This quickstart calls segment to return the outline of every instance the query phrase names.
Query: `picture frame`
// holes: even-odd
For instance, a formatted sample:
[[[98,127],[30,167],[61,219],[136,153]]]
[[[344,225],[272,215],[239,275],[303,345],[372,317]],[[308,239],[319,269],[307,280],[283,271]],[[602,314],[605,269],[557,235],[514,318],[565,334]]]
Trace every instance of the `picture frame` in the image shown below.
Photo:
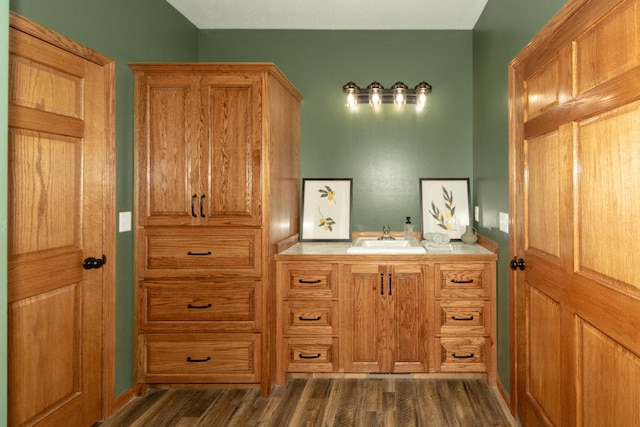
[[[334,241],[352,241],[351,222],[352,198],[352,178],[328,179],[304,178],[302,185],[302,202],[301,229],[300,241]]]
[[[422,221],[422,233],[438,233],[448,235],[450,239],[459,239],[465,231],[467,225],[470,225],[470,201],[469,178],[420,178],[420,186]]]

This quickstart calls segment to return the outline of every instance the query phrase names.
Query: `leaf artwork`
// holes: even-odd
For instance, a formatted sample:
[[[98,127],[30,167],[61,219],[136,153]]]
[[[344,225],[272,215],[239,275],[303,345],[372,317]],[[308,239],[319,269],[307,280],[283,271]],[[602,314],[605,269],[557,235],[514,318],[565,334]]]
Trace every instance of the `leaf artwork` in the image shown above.
[[[437,226],[445,230],[449,230],[452,226],[456,208],[453,202],[453,191],[449,191],[442,185],[444,204],[445,207],[443,212],[437,207],[433,200],[431,202],[431,209],[429,212],[433,218],[437,220]]]
[[[324,185],[325,189],[321,189],[317,190],[321,193],[321,198],[327,198],[328,201],[333,201],[335,205],[336,201],[335,200],[335,191],[330,188],[331,187]]]
[[[325,218],[319,208],[318,211],[320,214],[320,218],[318,227],[322,227],[324,231],[329,231],[330,233],[334,229],[331,227],[337,223],[330,217]]]

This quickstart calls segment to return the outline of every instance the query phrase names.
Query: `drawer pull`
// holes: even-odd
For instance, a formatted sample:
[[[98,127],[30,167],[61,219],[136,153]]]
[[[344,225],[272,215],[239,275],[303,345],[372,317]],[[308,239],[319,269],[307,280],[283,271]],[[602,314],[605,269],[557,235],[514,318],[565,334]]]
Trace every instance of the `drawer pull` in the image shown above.
[[[315,355],[305,355],[301,353],[299,353],[299,358],[302,359],[316,359],[321,357],[321,355],[322,354],[318,353]]]
[[[317,321],[321,320],[321,316],[313,317],[314,318],[299,316],[299,320],[302,321]]]
[[[211,308],[212,306],[212,304],[200,305],[196,305],[189,303],[191,304],[188,304],[187,308],[192,309],[204,309]]]
[[[472,279],[465,280],[451,279],[451,282],[457,284],[467,284],[472,283],[475,281]]]
[[[468,317],[458,317],[454,315],[455,316],[451,316],[451,319],[457,321],[470,321],[474,320],[474,316],[472,315]]]
[[[208,256],[212,254],[212,252],[211,251],[205,252],[195,252],[189,251],[187,254],[187,255],[192,256]]]
[[[322,279],[310,280],[298,279],[299,283],[304,284],[314,284],[321,283]]]
[[[207,357],[203,359],[196,359],[189,357],[187,357],[186,361],[190,363],[200,363],[207,362],[211,360],[211,357]]]
[[[458,359],[469,359],[474,357],[474,353],[472,353],[468,355],[456,355],[456,353],[452,353],[452,357]]]

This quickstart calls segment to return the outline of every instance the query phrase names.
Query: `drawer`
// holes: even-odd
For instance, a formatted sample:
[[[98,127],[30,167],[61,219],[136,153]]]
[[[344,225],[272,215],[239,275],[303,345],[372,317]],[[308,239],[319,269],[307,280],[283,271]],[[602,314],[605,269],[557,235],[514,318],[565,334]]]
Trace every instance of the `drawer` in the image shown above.
[[[489,297],[490,291],[488,288],[490,281],[486,276],[487,272],[484,264],[452,264],[448,265],[440,265],[436,270],[436,298],[462,298]]]
[[[260,326],[260,309],[261,281],[200,282],[178,281],[174,282],[164,281],[143,281],[140,285],[140,317],[142,330],[168,330],[172,329],[195,330],[199,328],[209,330],[257,330]]]
[[[296,301],[283,301],[283,335],[293,334],[310,335],[338,335],[338,301]]]
[[[283,358],[285,363],[284,372],[338,372],[338,338],[332,338],[294,337],[296,338],[284,338],[284,350],[286,353]]]
[[[219,229],[200,227],[177,227],[175,228],[149,228],[144,230],[142,246],[144,253],[141,259],[144,264],[141,268],[143,277],[175,277],[196,276],[201,277],[212,276],[231,277],[244,276],[255,277],[261,274],[260,253],[260,230],[254,229]]]
[[[490,302],[483,300],[466,300],[462,301],[458,300],[440,300],[436,302],[435,328],[436,334],[481,335],[488,334],[487,316],[489,316],[490,310]]]
[[[260,381],[260,334],[142,334],[140,338],[140,361],[142,369],[143,382],[152,383],[205,383],[209,382],[240,383],[254,383]]]
[[[481,337],[444,337],[440,338],[436,338],[436,362],[439,366],[435,368],[441,372],[486,372],[486,357],[489,352],[488,345],[489,341]]]
[[[283,264],[281,276],[279,280],[285,281],[283,288],[284,297],[312,297],[334,298],[338,296],[338,279],[337,266],[332,264],[322,264],[318,263],[306,264],[301,263],[299,264]]]

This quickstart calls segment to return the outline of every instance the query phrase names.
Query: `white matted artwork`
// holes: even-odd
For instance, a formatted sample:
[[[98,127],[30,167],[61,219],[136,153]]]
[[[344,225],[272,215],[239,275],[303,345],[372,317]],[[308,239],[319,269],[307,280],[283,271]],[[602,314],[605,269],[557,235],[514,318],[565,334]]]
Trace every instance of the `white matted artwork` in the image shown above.
[[[466,226],[470,224],[469,193],[469,178],[441,178],[437,179],[421,178],[420,183],[423,233],[439,233],[448,235],[450,239],[460,239],[461,235],[465,232]]]
[[[301,241],[351,241],[352,178],[338,179],[315,179],[303,178],[302,199],[303,203],[302,212]]]

